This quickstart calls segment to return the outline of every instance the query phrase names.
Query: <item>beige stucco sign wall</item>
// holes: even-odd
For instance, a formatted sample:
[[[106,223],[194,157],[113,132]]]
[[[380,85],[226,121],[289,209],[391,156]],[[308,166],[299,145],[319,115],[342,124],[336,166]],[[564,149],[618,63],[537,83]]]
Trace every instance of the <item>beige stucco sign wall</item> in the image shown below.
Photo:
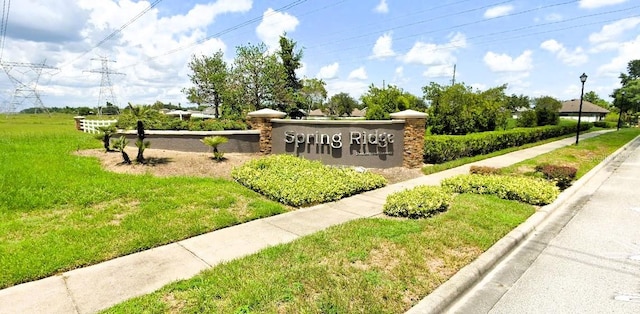
[[[361,166],[371,168],[385,168],[402,166],[403,160],[403,131],[405,122],[401,120],[381,121],[340,121],[272,119],[272,153],[282,153],[291,154],[313,160],[319,160],[326,164],[335,165],[346,165]]]

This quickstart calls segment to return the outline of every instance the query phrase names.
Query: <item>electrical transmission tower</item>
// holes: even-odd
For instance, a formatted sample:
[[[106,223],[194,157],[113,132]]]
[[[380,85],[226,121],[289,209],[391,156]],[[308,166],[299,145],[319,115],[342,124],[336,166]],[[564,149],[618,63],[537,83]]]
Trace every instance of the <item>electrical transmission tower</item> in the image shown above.
[[[101,68],[97,69],[87,70],[83,72],[96,73],[101,73],[101,80],[100,91],[98,101],[98,114],[102,114],[101,110],[103,105],[109,102],[118,108],[118,104],[114,93],[113,86],[111,79],[111,75],[125,75],[124,73],[116,72],[109,69],[109,62],[115,62],[114,60],[110,60],[106,57],[100,57],[90,59],[96,61],[101,61]]]
[[[7,76],[14,86],[15,89],[11,99],[3,103],[4,108],[0,108],[0,111],[11,112],[15,112],[17,108],[21,106],[27,100],[31,100],[34,106],[42,109],[47,113],[49,112],[42,102],[40,95],[37,89],[39,80],[41,76],[43,69],[47,69],[56,70],[57,68],[46,65],[46,60],[40,64],[0,61],[0,63]]]

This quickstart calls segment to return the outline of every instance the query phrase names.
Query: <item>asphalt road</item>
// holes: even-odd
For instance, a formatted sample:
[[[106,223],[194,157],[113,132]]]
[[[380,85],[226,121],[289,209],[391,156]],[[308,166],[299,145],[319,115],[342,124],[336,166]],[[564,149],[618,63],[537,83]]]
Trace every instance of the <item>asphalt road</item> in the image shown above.
[[[637,138],[625,151],[612,160],[585,183],[574,196],[547,218],[536,231],[511,252],[477,284],[448,308],[448,313],[640,313],[640,139]]]

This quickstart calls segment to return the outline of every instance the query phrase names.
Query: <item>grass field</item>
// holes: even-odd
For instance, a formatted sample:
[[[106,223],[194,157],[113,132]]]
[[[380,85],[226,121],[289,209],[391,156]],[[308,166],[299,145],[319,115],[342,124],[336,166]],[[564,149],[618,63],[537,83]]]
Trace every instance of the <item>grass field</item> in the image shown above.
[[[43,277],[238,223],[283,212],[287,209],[235,183],[223,180],[183,177],[158,178],[147,175],[123,175],[103,171],[96,159],[74,156],[74,150],[100,147],[101,143],[90,135],[74,130],[72,116],[20,116],[0,117],[0,288]],[[215,267],[192,279],[170,285],[155,293],[121,304],[108,311],[119,313],[144,312],[315,312],[338,313],[366,310],[370,312],[403,312],[479,255],[534,212],[533,206],[486,196],[458,195],[448,212],[426,220],[383,219],[361,219]],[[639,134],[639,129],[624,129],[580,142],[580,146],[563,148],[546,157],[527,161],[514,168],[531,167],[544,162],[570,162],[582,175],[619,147]]]
[[[91,264],[250,220],[285,212],[287,208],[233,182],[215,179],[182,177],[158,178],[147,175],[123,175],[103,171],[97,159],[73,156],[75,150],[100,147],[101,143],[88,134],[75,131],[72,116],[20,115],[0,116],[0,264],[0,288],[52,275],[59,272]]]

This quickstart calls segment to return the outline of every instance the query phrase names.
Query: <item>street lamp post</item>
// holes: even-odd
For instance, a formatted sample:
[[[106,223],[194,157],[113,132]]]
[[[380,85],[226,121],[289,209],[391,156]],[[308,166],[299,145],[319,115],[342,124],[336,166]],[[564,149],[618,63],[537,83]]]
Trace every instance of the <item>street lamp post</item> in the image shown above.
[[[619,131],[621,122],[622,110],[623,105],[624,103],[625,91],[621,91],[621,94],[622,98],[619,104],[619,116],[617,124],[617,131]]]
[[[583,99],[584,89],[584,83],[585,83],[587,79],[587,75],[584,73],[579,77],[582,84],[581,95],[580,99],[578,117],[578,121],[576,135],[576,140],[575,145],[578,145],[579,139],[580,128]]]

